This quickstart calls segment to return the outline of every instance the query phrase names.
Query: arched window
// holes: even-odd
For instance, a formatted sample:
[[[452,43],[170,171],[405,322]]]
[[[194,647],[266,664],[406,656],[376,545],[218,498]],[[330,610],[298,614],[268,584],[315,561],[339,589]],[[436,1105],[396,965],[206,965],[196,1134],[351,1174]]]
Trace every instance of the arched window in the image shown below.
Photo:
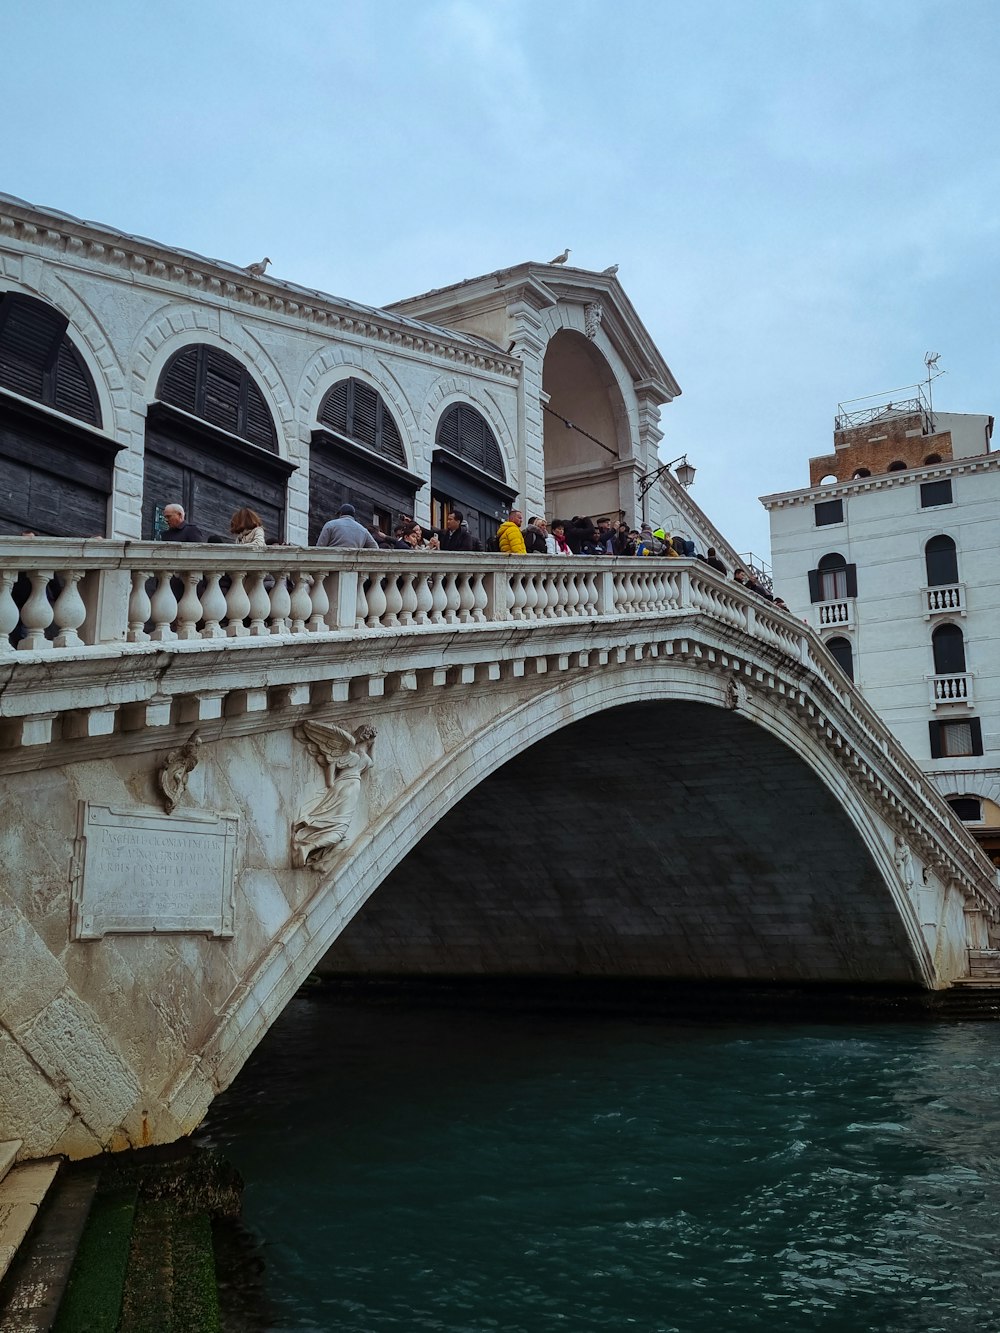
[[[267,539],[284,539],[287,481],[296,466],[279,455],[276,427],[262,392],[247,368],[226,352],[204,343],[185,347],[171,357],[160,375],[156,401],[147,408],[144,466],[142,536],[155,539],[164,528],[163,508],[171,502],[184,506],[187,518],[205,537],[218,536],[228,539],[231,515],[239,508],[249,507],[261,515]]]
[[[500,448],[485,418],[471,405],[460,403],[452,406],[445,411],[438,424],[435,441],[438,446],[474,465],[492,476],[505,480],[505,475]]]
[[[0,386],[96,427],[102,424],[100,408],[93,381],[84,363],[67,334],[68,320],[56,310],[42,302],[17,293],[7,292],[0,297]]]
[[[838,553],[831,553],[821,558],[818,565],[822,600],[835,600],[847,597],[847,566],[844,557]]]
[[[406,455],[398,429],[382,397],[374,388],[355,378],[349,378],[334,385],[325,396],[319,410],[318,419],[320,423],[402,466],[406,466]]]
[[[930,539],[925,546],[926,573],[928,586],[933,587],[957,584],[959,580],[956,547],[954,540],[947,535],[941,534]]]
[[[860,467],[853,472],[853,479],[861,479],[869,477],[871,474],[870,469],[864,467]]]
[[[810,599],[813,603],[835,601],[857,596],[857,569],[855,564],[848,564],[842,554],[834,552],[821,557],[817,568],[808,572]]]
[[[854,677],[853,662],[853,652],[851,642],[845,637],[835,637],[826,641],[825,645],[844,673],[853,681]]]
[[[951,623],[940,624],[933,632],[932,640],[935,675],[953,675],[966,673],[966,662],[964,646],[964,637],[960,627]]]
[[[982,806],[979,797],[949,797],[947,802],[959,819],[965,822],[982,823]]]
[[[893,472],[907,469],[908,465],[905,461],[900,460],[896,460],[889,464],[887,471]]]
[[[272,418],[262,393],[245,367],[233,357],[215,347],[199,344],[184,349],[173,356],[162,372],[157,390],[158,400],[181,409],[249,442],[274,453],[278,451],[277,436]]]
[[[941,455],[937,453],[931,453],[924,458],[924,465],[931,465],[940,463],[942,460]]]

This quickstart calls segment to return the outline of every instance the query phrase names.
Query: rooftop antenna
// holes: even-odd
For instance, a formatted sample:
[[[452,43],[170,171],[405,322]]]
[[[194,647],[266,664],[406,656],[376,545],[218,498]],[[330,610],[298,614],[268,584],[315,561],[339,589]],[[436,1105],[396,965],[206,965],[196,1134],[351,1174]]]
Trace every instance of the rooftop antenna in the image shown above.
[[[931,432],[935,432],[935,425],[933,411],[933,403],[932,386],[933,380],[946,373],[938,367],[940,353],[926,352],[924,362],[927,372],[928,410]]]

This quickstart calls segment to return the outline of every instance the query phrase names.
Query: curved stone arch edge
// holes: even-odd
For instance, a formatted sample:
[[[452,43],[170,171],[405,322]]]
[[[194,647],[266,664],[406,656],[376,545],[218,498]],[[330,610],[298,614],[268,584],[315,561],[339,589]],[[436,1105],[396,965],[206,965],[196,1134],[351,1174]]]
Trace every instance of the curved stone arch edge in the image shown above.
[[[577,698],[569,698],[564,684],[539,693],[468,738],[458,750],[443,754],[433,769],[369,829],[364,854],[351,856],[339,873],[339,884],[325,880],[296,912],[224,1010],[202,1049],[162,1092],[163,1102],[177,1121],[193,1130],[215,1094],[226,1088],[316,964],[392,870],[435,824],[488,776],[539,741],[573,723],[636,700],[636,685],[647,688],[643,702],[694,702],[725,708],[728,675],[709,675],[692,664],[668,681],[652,667],[619,674],[596,691],[590,683],[582,683]],[[914,905],[899,882],[892,856],[865,805],[851,786],[845,790],[843,775],[823,746],[812,742],[808,756],[801,750],[802,729],[785,710],[751,706],[738,712],[788,747],[843,805],[893,900],[925,987],[934,989],[940,984]]]

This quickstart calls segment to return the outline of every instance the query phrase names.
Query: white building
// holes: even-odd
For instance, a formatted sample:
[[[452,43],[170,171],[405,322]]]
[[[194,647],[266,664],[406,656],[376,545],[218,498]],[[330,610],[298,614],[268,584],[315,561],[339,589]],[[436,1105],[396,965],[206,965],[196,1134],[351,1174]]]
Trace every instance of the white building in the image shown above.
[[[834,453],[811,459],[809,488],[761,497],[769,513],[775,592],[819,632],[832,653],[995,860],[1000,865],[1000,589],[995,564],[1000,525],[1000,454],[990,453],[992,417],[931,412],[922,393],[910,400],[842,414],[837,421]]]
[[[179,501],[202,533],[227,538],[232,511],[246,505],[261,514],[269,540],[306,545],[342,502],[353,503],[361,520],[390,530],[403,513],[439,527],[452,508],[462,509],[474,534],[488,540],[516,499],[523,512],[654,520],[737,563],[734,551],[668,471],[643,498],[644,482],[659,467],[659,411],[680,389],[615,276],[531,262],[381,310],[0,195],[0,535],[150,538],[162,530],[162,506]]]

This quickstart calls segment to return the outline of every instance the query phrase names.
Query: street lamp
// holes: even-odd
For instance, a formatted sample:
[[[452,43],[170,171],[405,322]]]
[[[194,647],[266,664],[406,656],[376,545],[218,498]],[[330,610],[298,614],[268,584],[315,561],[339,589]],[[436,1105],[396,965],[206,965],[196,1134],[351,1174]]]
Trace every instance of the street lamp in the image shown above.
[[[689,463],[686,454],[668,462],[663,463],[651,473],[643,476],[639,491],[639,499],[640,505],[648,492],[664,472],[678,464],[675,471],[675,477],[679,484],[686,489],[693,483],[696,469]]]

